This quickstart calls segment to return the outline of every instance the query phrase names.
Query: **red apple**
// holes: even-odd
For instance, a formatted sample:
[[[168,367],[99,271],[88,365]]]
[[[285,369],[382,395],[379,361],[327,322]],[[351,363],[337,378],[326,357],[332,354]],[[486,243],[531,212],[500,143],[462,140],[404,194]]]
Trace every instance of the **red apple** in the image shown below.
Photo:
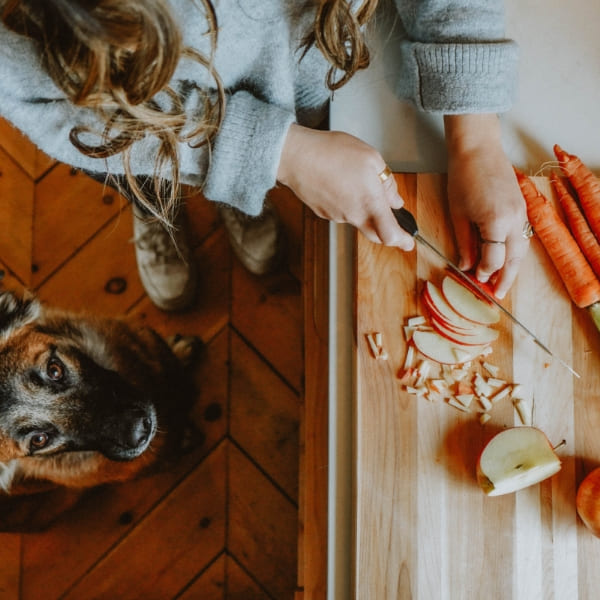
[[[558,472],[561,468],[561,462],[544,433],[535,427],[525,426],[520,426],[504,430],[493,437],[485,446],[479,458],[477,465],[477,480],[480,486],[488,496],[495,496],[514,492],[545,480]]]
[[[481,300],[471,291],[467,287],[450,276],[446,276],[443,280],[442,285],[442,291],[445,298],[449,305],[459,314],[465,318],[480,324],[488,325],[496,323],[500,320],[499,310],[494,306],[486,302]]]
[[[444,324],[444,322],[435,316],[431,314],[431,323],[435,330],[443,336],[447,338],[452,342],[464,346],[477,346],[486,345],[496,340],[498,336],[498,331],[488,327],[481,328],[476,330],[472,333],[460,333]]]
[[[487,303],[490,304],[489,300],[479,291],[482,290],[492,298],[496,299],[493,286],[488,282],[482,282],[478,281],[473,270],[462,272],[465,277],[461,277],[455,270],[448,267],[446,270],[448,275],[472,291],[478,298]]]
[[[450,306],[437,286],[430,281],[426,281],[423,290],[423,298],[428,310],[444,321],[447,326],[453,328],[459,333],[471,333],[480,326],[472,321],[461,316]]]
[[[578,488],[576,499],[576,505],[578,514],[585,525],[595,536],[600,537],[600,466],[589,473],[581,483]]]

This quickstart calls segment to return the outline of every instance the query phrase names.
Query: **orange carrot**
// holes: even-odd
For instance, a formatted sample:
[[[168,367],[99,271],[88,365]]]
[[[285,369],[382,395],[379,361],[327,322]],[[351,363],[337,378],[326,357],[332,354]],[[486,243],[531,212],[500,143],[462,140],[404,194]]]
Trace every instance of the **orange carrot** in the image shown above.
[[[600,301],[600,284],[588,262],[568,229],[549,200],[539,192],[532,180],[521,172],[515,169],[516,175],[527,206],[528,219],[553,263],[573,302],[579,307],[587,307]]]
[[[567,222],[572,234],[596,275],[600,278],[600,245],[594,234],[591,230],[576,200],[556,173],[552,172],[550,176],[553,187],[557,194],[560,203],[566,216]]]
[[[553,148],[562,170],[577,193],[581,207],[585,215],[591,229],[598,239],[600,239],[600,182],[593,173],[577,156],[567,153],[557,144]]]

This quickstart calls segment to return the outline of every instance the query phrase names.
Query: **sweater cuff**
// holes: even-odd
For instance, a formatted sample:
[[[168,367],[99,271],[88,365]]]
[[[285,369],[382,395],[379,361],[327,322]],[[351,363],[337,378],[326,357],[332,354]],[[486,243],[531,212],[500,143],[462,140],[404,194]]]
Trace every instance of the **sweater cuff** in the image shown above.
[[[398,88],[399,95],[413,100],[418,107],[425,111],[452,114],[495,112],[504,112],[511,108],[516,96],[518,77],[518,46],[512,41],[489,43],[453,43],[431,44],[403,42],[401,46],[402,64],[406,70]]]
[[[203,191],[204,195],[210,200],[228,204],[250,215],[260,215],[266,193],[276,185],[276,177],[284,142],[290,125],[295,121],[294,113],[260,100],[248,92],[241,91],[228,98],[224,119],[212,149],[209,168]]]

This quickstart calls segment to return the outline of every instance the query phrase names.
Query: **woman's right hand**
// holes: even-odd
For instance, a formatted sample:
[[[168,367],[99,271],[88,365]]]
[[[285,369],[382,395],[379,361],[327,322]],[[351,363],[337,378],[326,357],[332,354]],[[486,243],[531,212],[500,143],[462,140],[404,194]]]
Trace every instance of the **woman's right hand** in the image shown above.
[[[390,209],[403,207],[404,201],[398,193],[394,177],[389,177],[383,182],[378,175],[387,167],[379,152],[366,143],[351,135],[341,132],[315,130],[292,124],[287,135],[277,176],[278,181],[291,189],[316,215],[338,223],[347,223],[357,228],[370,241],[409,250],[414,248],[414,239],[400,227]]]

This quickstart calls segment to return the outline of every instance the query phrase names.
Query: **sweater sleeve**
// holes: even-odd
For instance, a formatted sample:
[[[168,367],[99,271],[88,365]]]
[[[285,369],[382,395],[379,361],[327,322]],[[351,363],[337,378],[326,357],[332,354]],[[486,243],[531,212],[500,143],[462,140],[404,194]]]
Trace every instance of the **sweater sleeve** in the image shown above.
[[[228,203],[251,215],[260,213],[265,195],[276,183],[276,178],[280,157],[289,126],[295,121],[294,113],[263,101],[247,91],[238,91],[228,98],[223,122],[213,145],[206,181],[203,191],[206,197],[215,201]]]
[[[504,112],[512,106],[516,95],[518,75],[518,48],[514,41],[504,38],[504,10],[501,0],[394,0],[405,32],[405,38],[400,42],[401,72],[398,84],[398,94],[411,100],[422,110],[450,114],[493,112]]]
[[[210,151],[206,145],[196,146],[192,143],[180,142],[177,149],[182,183],[201,186],[207,199],[232,205],[249,214],[260,214],[266,192],[275,185],[280,155],[288,128],[295,119],[295,112],[260,100],[248,91],[238,89],[228,97],[222,126],[215,138]],[[92,158],[81,153],[69,140],[70,131],[77,125],[88,127],[93,131],[102,132],[103,125],[93,111],[71,104],[44,72],[35,54],[27,47],[28,41],[4,30],[0,30],[12,43],[3,45],[0,57],[0,114],[27,135],[33,143],[53,158],[78,168],[100,173],[122,174],[124,170],[122,156],[118,154],[103,158]],[[156,137],[147,135],[132,145],[130,155],[130,167],[135,176],[153,176],[158,145]],[[191,122],[198,116],[202,100],[196,91],[187,90],[183,95],[185,110]],[[84,134],[81,139],[87,144],[94,145],[100,143],[100,136],[93,134]],[[187,82],[181,81],[181,89],[185,90]]]

